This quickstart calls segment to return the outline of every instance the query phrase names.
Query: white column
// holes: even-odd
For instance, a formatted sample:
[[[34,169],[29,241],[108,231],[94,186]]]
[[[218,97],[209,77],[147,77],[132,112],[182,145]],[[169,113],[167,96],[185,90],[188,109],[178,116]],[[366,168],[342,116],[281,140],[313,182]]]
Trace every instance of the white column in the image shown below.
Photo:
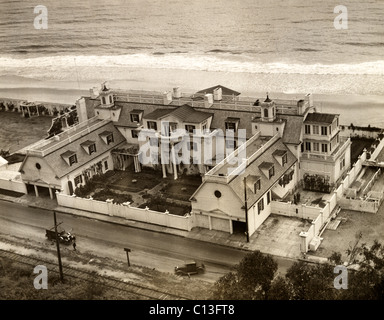
[[[50,186],[48,187],[49,189],[50,198],[53,199],[53,193],[51,187]]]
[[[172,150],[171,148],[172,156],[173,167],[174,175],[174,180],[177,180],[178,178],[177,172],[176,159],[174,146],[172,144]]]
[[[166,172],[166,168],[164,162],[162,165],[163,178],[166,178],[167,177]]]
[[[34,185],[34,188],[36,197],[40,197],[39,196],[38,190],[36,185]]]

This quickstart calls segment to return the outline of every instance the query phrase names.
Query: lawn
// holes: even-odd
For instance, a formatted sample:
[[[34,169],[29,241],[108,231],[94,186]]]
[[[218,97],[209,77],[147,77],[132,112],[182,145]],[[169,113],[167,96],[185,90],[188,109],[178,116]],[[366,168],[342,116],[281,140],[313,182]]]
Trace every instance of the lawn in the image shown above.
[[[29,145],[47,137],[47,130],[51,127],[52,117],[50,116],[44,116],[29,118],[24,118],[21,113],[5,111],[0,111],[0,149],[8,150],[13,153]]]
[[[132,171],[110,171],[104,179],[97,183],[101,186],[107,186],[112,189],[117,189],[123,191],[134,192],[138,192],[142,191],[146,189],[151,189],[163,181],[161,172],[158,172],[148,168],[143,168],[142,172],[137,173]]]
[[[173,199],[185,201],[189,201],[189,199],[201,184],[202,180],[200,176],[183,176],[176,180],[167,180],[165,184],[161,190],[165,197]]]

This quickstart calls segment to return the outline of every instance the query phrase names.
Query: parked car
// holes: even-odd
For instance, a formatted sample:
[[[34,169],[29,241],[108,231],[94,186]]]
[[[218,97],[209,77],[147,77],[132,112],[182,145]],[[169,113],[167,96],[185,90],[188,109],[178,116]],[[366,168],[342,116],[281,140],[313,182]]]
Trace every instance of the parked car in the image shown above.
[[[191,261],[185,261],[185,263],[183,265],[175,267],[175,274],[178,275],[187,275],[189,276],[193,274],[203,273],[205,270],[205,266],[203,263],[199,263],[194,260],[189,260]]]
[[[76,240],[75,236],[69,232],[68,232],[64,230],[56,232],[58,233],[59,242],[65,244],[69,245],[70,244],[74,241]],[[48,239],[49,240],[56,240],[56,235],[54,228],[50,229],[51,230],[46,229],[46,236]]]

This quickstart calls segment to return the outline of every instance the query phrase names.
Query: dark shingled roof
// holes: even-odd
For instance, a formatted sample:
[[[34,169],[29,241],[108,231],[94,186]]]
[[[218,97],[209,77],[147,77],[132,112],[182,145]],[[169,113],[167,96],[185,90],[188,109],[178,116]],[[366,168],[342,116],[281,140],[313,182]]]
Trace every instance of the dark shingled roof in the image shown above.
[[[204,112],[195,110],[195,109],[188,105],[183,105],[174,110],[168,114],[166,115],[170,116],[174,116],[180,119],[181,121],[189,123],[200,123],[208,118],[213,116],[213,113]]]
[[[334,120],[337,115],[337,114],[318,113],[308,113],[306,119],[305,117],[304,123],[310,122],[321,123],[331,124]]]
[[[281,116],[286,122],[284,129],[283,136],[283,141],[284,143],[297,145],[301,143],[301,137],[303,121],[303,116],[290,115],[285,117]]]
[[[221,88],[222,90],[222,95],[233,95],[237,96],[241,94],[241,93],[231,89],[223,86],[221,85],[217,85],[215,86],[201,90],[195,93],[198,94],[209,94],[209,93],[213,94],[214,90],[217,88]]]
[[[294,164],[297,160],[290,150],[286,147],[281,139],[279,139],[262,154],[247,166],[244,173],[237,176],[232,180],[228,184],[241,200],[244,204],[244,195],[243,178],[248,175],[260,177],[261,181],[261,189],[254,193],[249,189],[247,193],[248,201],[248,208],[252,207],[268,189],[278,181]],[[287,154],[287,163],[283,166],[280,165],[278,161],[274,158],[273,153],[277,150],[286,150]],[[264,164],[268,164],[269,168],[274,165],[275,174],[270,180],[263,174],[260,168]]]
[[[98,157],[99,157],[120,144],[125,142],[125,139],[120,132],[116,129],[111,121],[104,125],[73,141],[49,154],[45,155],[44,157],[55,173],[58,177],[62,177],[71,172],[85,165],[90,161]],[[91,155],[87,154],[81,146],[89,141],[94,141],[97,151]],[[100,134],[106,131],[113,133],[114,137],[114,141],[108,145],[100,138]],[[76,154],[78,162],[70,166],[61,158],[63,157],[67,157],[75,153]],[[63,151],[67,149],[64,153]]]
[[[174,110],[170,109],[156,109],[156,110],[148,114],[144,115],[144,117],[143,118],[147,120],[157,120],[166,115],[172,112]]]

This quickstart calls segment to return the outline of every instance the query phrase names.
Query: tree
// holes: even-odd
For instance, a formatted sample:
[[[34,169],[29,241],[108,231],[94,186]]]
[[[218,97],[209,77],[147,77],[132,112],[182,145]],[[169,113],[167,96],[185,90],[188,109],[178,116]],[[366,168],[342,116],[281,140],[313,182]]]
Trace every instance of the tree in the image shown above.
[[[239,264],[235,266],[235,271],[220,278],[214,285],[214,299],[248,300],[257,300],[266,299],[268,296],[268,292],[271,287],[272,281],[277,270],[277,263],[270,255],[266,255],[257,250],[248,254],[241,260]]]
[[[293,296],[293,287],[291,283],[287,281],[286,277],[278,276],[272,283],[270,288],[268,292],[268,300],[291,300]]]

